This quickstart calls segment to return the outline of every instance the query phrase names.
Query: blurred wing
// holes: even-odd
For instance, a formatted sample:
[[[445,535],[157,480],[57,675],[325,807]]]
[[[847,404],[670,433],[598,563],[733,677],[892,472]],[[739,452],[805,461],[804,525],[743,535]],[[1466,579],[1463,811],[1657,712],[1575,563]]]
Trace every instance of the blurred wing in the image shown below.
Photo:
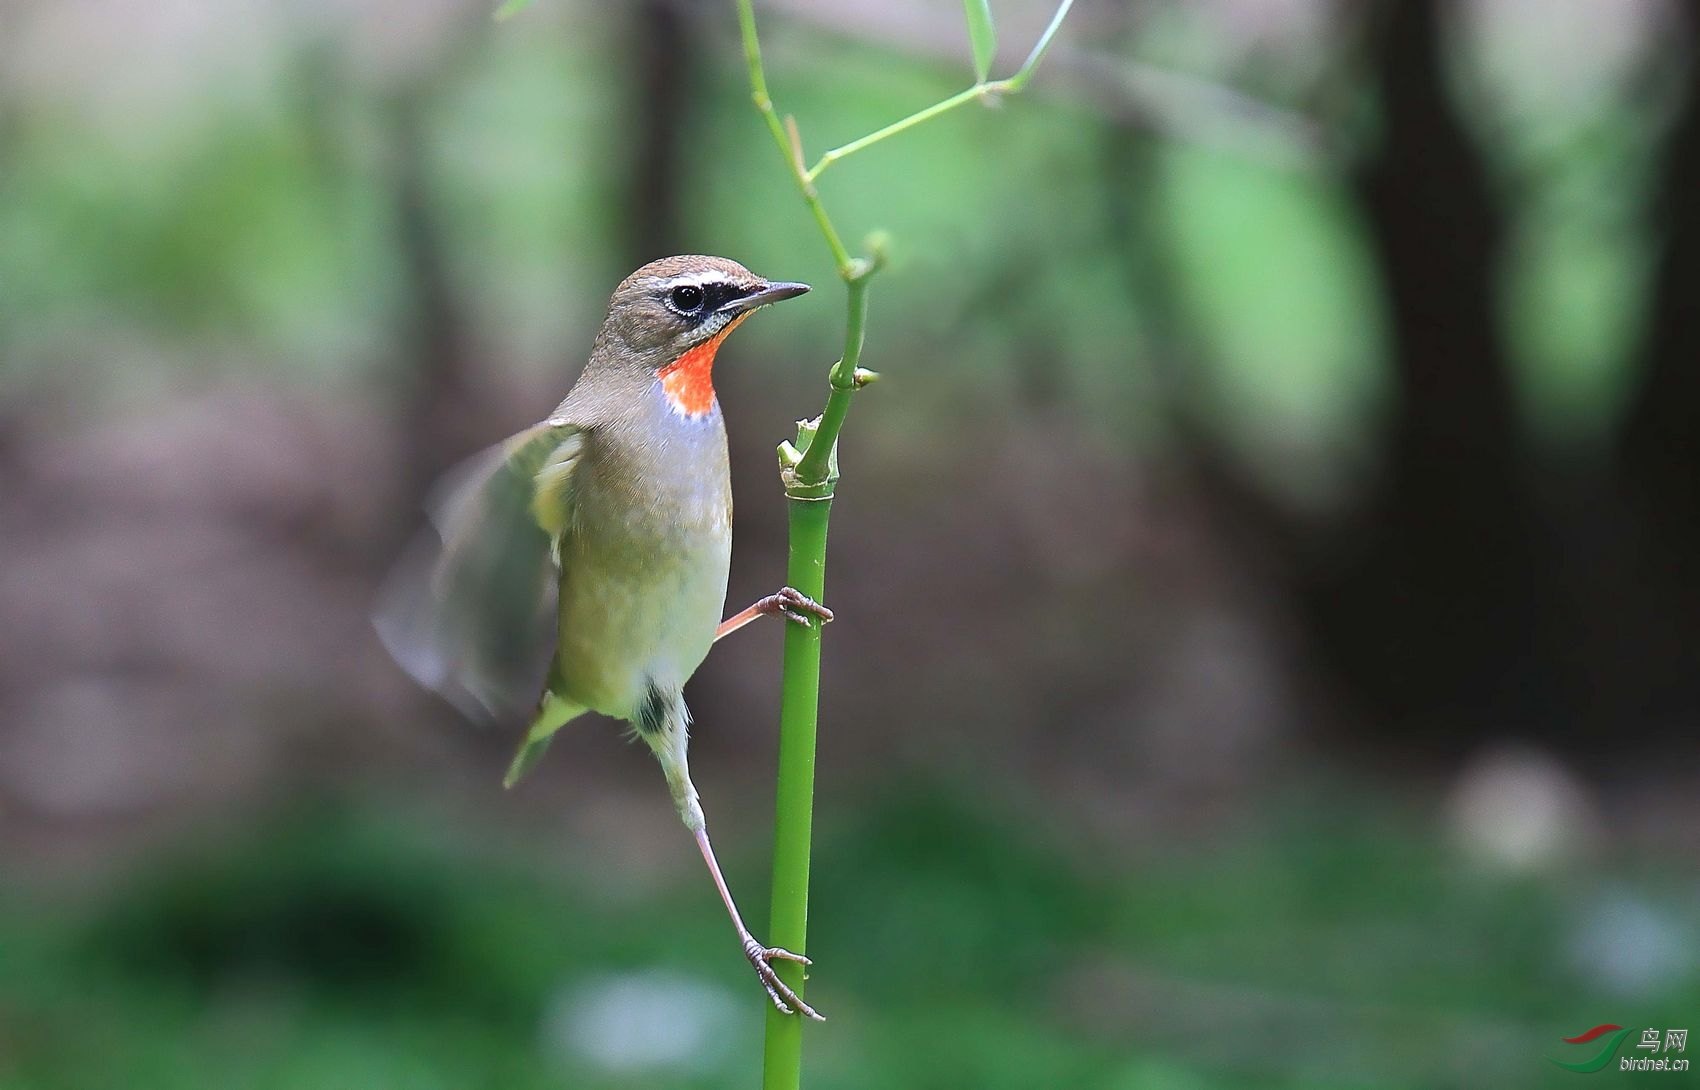
[[[545,423],[532,427],[450,471],[438,487],[431,505],[432,527],[420,535],[386,583],[374,618],[381,640],[399,665],[423,685],[438,692],[474,719],[508,715],[531,708],[539,694],[554,644],[555,578],[550,558],[554,542],[569,520],[573,471],[586,442],[586,432],[575,425]]]

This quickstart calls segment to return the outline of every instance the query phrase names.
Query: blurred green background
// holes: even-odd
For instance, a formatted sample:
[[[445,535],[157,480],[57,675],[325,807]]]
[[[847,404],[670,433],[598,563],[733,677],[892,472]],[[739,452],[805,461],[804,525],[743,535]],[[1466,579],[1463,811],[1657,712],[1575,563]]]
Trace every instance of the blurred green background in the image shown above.
[[[829,583],[809,997],[831,1020],[808,1034],[806,1081],[815,1088],[1527,1087],[1654,1077],[1560,1070],[1592,1049],[1560,1042],[1599,1023],[1679,1029],[1700,1018],[1700,816],[1695,795],[1700,653],[1700,16],[1669,0],[1080,1],[1027,95],[958,112],[834,167],[820,187],[845,235],[889,229],[894,260],[876,282],[866,361],[886,377],[860,397],[844,441]],[[716,252],[818,290],[742,331],[719,363],[739,507],[731,602],[742,605],[782,579],[785,525],[772,448],[821,403],[843,316],[829,260],[749,101],[730,2],[542,0],[500,25],[485,3],[13,1],[0,19],[0,1088],[736,1087],[756,1081],[763,1005],[650,758],[605,722],[576,725],[522,790],[499,789],[513,734],[476,731],[399,674],[370,633],[368,608],[438,472],[551,409],[573,379],[614,282],[661,253]],[[760,4],[771,89],[816,155],[967,85],[969,44],[955,0]],[[695,771],[734,889],[763,933],[781,633],[769,622],[717,649],[692,684]],[[994,2],[1009,72],[1051,13],[1043,2]]]

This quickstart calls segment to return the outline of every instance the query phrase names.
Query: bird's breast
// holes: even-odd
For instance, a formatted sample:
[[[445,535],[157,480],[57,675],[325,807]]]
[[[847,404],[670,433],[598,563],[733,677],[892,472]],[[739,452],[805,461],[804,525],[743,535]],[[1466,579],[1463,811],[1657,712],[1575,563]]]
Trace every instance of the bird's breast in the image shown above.
[[[731,493],[726,464],[724,431],[717,412],[711,421],[677,421],[671,428],[651,428],[644,436],[613,436],[590,452],[574,490],[573,519],[562,541],[559,655],[562,675],[576,691],[566,694],[605,714],[629,717],[653,683],[680,687],[707,654],[724,605],[731,549]]]

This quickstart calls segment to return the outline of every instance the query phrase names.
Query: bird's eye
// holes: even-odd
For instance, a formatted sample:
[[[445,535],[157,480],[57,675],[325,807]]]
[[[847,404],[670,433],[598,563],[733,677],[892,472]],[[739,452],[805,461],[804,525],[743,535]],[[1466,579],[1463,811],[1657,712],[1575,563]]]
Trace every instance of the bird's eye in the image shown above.
[[[672,304],[682,312],[691,312],[697,310],[702,304],[704,300],[704,290],[696,285],[682,285],[672,289],[670,296]]]

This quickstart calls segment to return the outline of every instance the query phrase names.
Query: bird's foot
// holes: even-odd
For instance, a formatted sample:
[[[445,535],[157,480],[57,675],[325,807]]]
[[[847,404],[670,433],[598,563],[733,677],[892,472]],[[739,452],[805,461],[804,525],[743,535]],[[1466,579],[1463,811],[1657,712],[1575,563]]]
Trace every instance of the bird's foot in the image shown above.
[[[824,1017],[809,1006],[787,985],[780,979],[770,963],[774,959],[789,960],[808,967],[812,963],[807,957],[779,948],[765,948],[747,933],[743,937],[743,947],[745,955],[752,965],[771,1000],[780,1012],[787,1015],[797,1013],[816,1021],[825,1021]]]
[[[810,614],[819,618],[822,624],[829,623],[834,619],[834,612],[824,605],[804,595],[790,586],[785,586],[775,593],[759,600],[754,607],[759,613],[782,616],[794,623],[808,627]]]

